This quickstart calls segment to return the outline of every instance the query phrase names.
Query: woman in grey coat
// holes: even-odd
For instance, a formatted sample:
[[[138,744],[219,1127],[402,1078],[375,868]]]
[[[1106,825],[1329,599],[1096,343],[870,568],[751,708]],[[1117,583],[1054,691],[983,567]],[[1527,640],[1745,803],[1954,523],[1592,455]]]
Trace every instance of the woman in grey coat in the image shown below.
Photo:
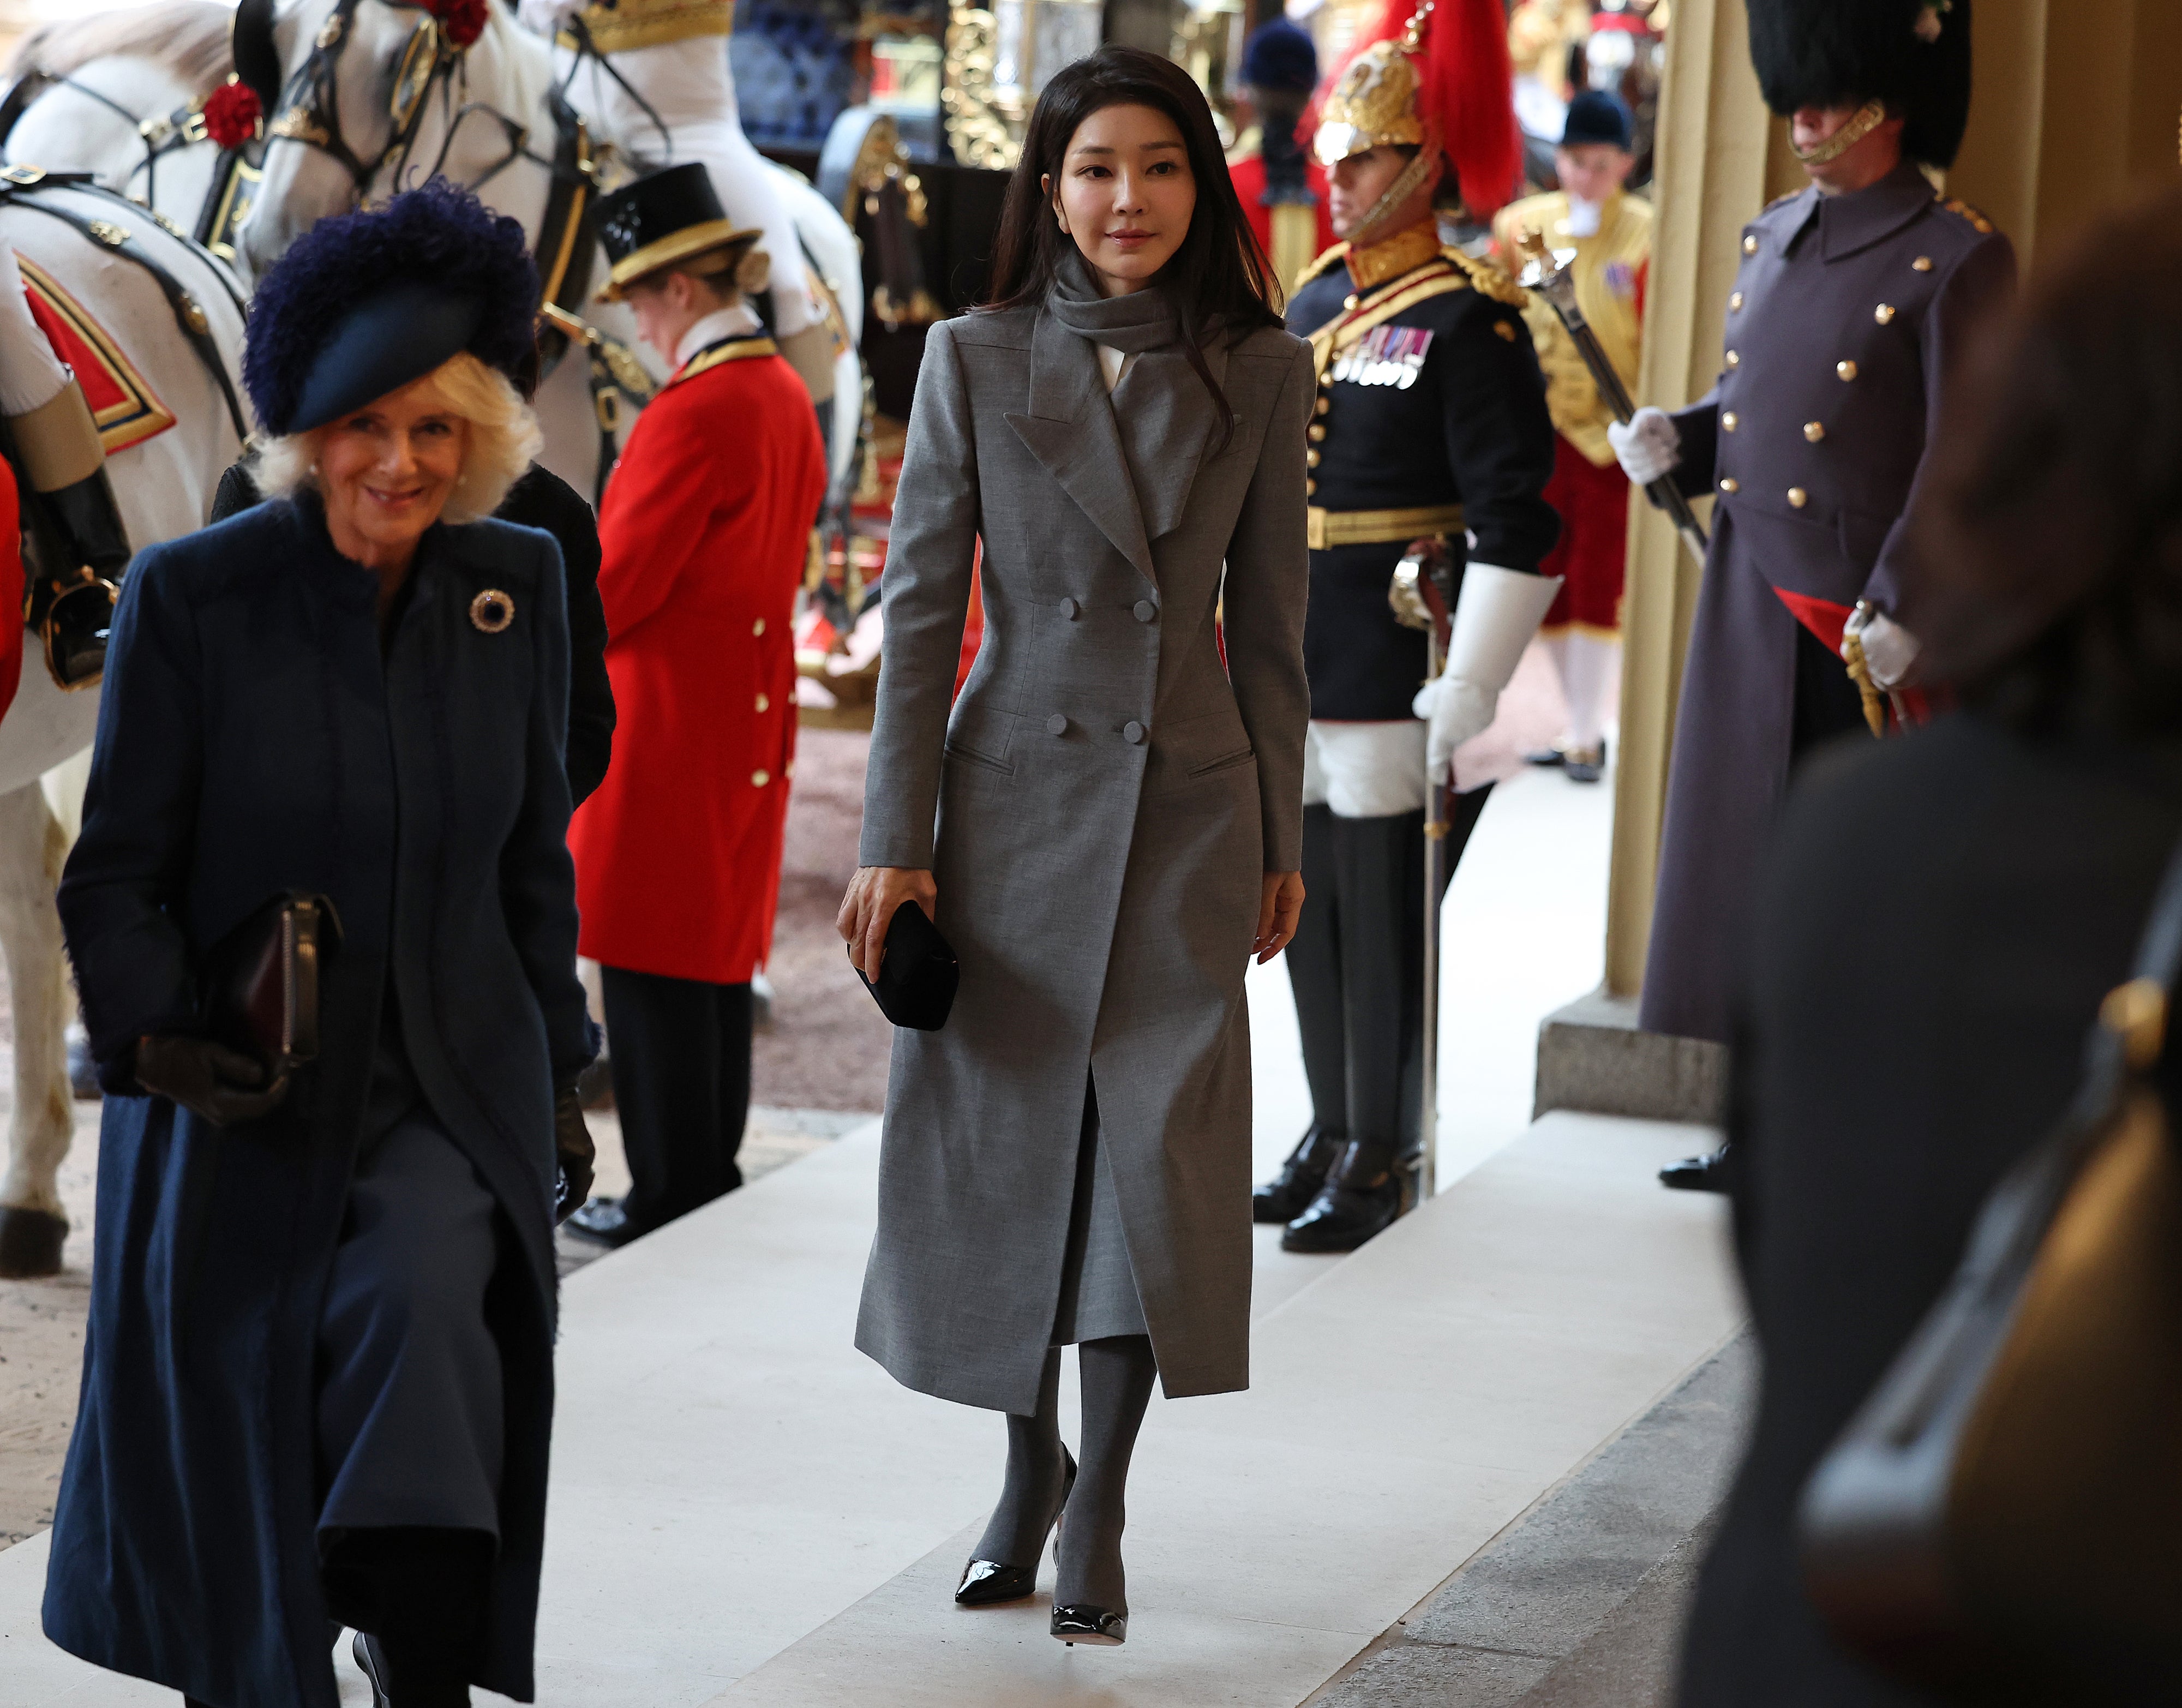
[[[1315,394],[1308,346],[1282,331],[1201,94],[1177,67],[1138,51],[1110,47],[1064,69],[1041,96],[1002,219],[992,307],[933,328],[919,379],[884,580],[887,651],[867,784],[861,862],[839,920],[860,968],[877,975],[887,925],[905,901],[923,906],[960,957],[961,991],[943,1030],[897,1033],[889,1093],[878,1234],[866,1282],[857,1344],[909,1387],[1011,1415],[1005,1492],[955,1597],[966,1605],[1025,1598],[1064,1501],[1052,1633],[1066,1640],[1118,1644],[1127,1629],[1120,1543],[1127,1464],[1155,1373],[1171,1398],[1247,1385],[1251,1112],[1244,969],[1286,946],[1300,906],[1300,788],[1308,698],[1300,646],[1306,596],[1305,431]],[[1084,1418],[1080,1475],[1058,1438],[1059,1347],[1078,1345]],[[978,544],[985,633],[973,672],[949,711]]]

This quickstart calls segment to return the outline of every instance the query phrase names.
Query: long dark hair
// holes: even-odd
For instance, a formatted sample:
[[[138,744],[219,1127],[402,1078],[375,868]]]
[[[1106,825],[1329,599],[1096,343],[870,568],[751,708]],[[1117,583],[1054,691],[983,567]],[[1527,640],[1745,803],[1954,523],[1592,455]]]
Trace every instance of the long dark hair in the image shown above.
[[[1040,94],[1029,122],[1025,144],[1004,203],[986,308],[1009,309],[1043,304],[1074,241],[1057,227],[1042,180],[1061,180],[1066,148],[1079,126],[1093,114],[1111,106],[1139,104],[1171,119],[1184,140],[1197,197],[1188,232],[1155,282],[1175,310],[1186,357],[1206,386],[1231,434],[1233,412],[1205,363],[1200,345],[1216,327],[1232,341],[1262,327],[1280,327],[1279,287],[1236,195],[1209,106],[1197,85],[1174,63],[1141,49],[1111,44],[1063,68]]]
[[[1916,518],[1916,568],[1905,585],[1903,619],[1925,644],[1924,672],[2025,733],[2071,731],[2127,738],[2182,734],[2182,193],[2168,188],[2107,215],[2041,269],[1952,413],[1956,428],[1941,444],[1929,500]],[[2127,312],[2115,313],[2115,257],[2127,257]]]

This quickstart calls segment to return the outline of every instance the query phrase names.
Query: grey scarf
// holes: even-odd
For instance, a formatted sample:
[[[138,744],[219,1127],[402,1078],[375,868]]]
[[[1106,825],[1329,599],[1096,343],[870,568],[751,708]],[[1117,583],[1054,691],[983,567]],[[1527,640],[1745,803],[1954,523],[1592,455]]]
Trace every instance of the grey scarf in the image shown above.
[[[1155,286],[1114,298],[1101,296],[1080,252],[1072,243],[1059,268],[1045,309],[1059,324],[1094,344],[1100,344],[1138,357],[1110,400],[1121,442],[1149,529],[1178,521],[1180,503],[1222,423],[1215,401],[1185,354],[1174,310],[1165,292]],[[1225,361],[1211,360],[1217,378]],[[1179,483],[1180,494],[1161,491]]]

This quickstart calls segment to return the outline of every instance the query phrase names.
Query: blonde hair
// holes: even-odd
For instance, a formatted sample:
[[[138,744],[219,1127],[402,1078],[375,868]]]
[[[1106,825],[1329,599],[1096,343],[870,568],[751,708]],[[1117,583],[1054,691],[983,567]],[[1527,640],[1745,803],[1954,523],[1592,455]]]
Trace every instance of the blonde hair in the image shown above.
[[[425,377],[446,410],[463,419],[470,427],[462,469],[442,511],[442,519],[453,524],[472,522],[491,516],[543,446],[543,436],[534,413],[506,377],[467,352],[457,354]],[[287,497],[305,486],[317,487],[318,439],[327,426],[272,439],[257,450],[252,468],[256,485],[266,498]]]

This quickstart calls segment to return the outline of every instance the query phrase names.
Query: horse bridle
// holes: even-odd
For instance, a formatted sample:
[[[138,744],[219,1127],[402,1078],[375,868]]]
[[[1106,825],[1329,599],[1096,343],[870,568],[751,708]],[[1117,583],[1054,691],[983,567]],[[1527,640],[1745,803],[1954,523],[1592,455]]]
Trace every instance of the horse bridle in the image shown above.
[[[429,101],[436,88],[444,100],[465,48],[451,42],[435,16],[424,15],[397,62],[388,103],[391,127],[386,145],[368,162],[357,154],[341,130],[336,77],[360,0],[339,0],[321,26],[310,53],[292,75],[284,79],[273,35],[274,0],[240,0],[233,27],[233,50],[239,78],[255,91],[270,119],[267,140],[285,140],[316,148],[337,161],[350,174],[359,202],[391,164],[397,175],[406,173]],[[450,114],[440,152],[423,176],[438,176],[465,120],[479,114],[501,126],[507,151],[466,187],[474,191],[520,159],[554,170],[556,162],[529,149],[528,127],[485,103],[466,102]],[[417,9],[413,0],[379,0],[402,9]]]

